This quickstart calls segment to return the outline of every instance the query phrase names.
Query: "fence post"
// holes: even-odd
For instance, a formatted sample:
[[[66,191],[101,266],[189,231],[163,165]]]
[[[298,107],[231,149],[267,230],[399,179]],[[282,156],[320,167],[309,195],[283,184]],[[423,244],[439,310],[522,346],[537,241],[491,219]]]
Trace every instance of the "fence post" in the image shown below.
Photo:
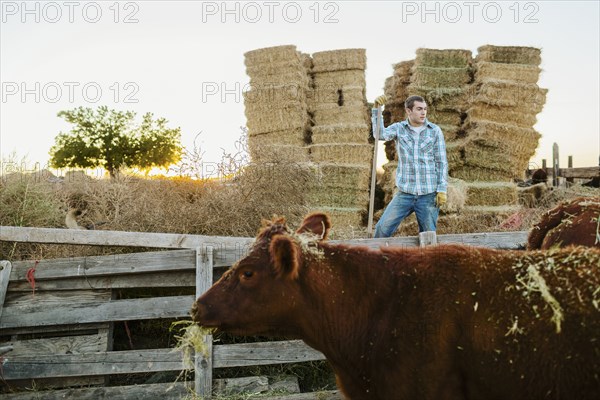
[[[201,354],[196,353],[194,358],[195,368],[195,393],[204,400],[211,398],[212,392],[212,335],[205,335],[203,339],[208,358]],[[205,246],[204,248],[198,247],[196,250],[196,299],[204,293],[212,286],[213,274],[213,246]]]
[[[570,155],[568,157],[568,168],[573,168],[573,157],[574,156]],[[570,183],[572,183],[574,182],[574,178],[566,178],[566,181]]]
[[[559,151],[558,144],[554,142],[553,147],[553,186],[557,188],[559,181]]]
[[[0,261],[0,318],[3,310],[3,306],[7,292],[10,276],[12,268],[12,264],[8,261]]]

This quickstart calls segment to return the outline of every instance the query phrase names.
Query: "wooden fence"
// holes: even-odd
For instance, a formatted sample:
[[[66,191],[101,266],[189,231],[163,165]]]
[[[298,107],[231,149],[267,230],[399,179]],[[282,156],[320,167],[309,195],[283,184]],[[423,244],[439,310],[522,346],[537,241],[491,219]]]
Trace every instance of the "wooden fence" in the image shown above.
[[[548,177],[552,177],[552,186],[559,186],[559,178],[565,178],[566,182],[573,183],[575,179],[586,179],[600,177],[600,158],[599,161],[599,165],[594,167],[581,167],[573,168],[573,156],[569,155],[568,157],[567,168],[561,168],[559,161],[559,147],[557,143],[553,143],[553,149],[552,166],[548,168],[546,159],[542,159],[542,164],[541,168],[546,172]],[[535,169],[527,169],[527,174],[529,177]]]
[[[60,229],[11,227],[1,226],[0,241],[159,248],[174,250],[48,260],[2,262],[0,273],[0,338],[9,338],[11,342],[0,343],[0,348],[12,347],[12,351],[0,357],[0,372],[5,382],[49,381],[56,386],[88,385],[103,385],[106,376],[182,370],[182,355],[170,348],[118,351],[112,349],[114,322],[187,317],[195,296],[187,295],[116,300],[114,292],[119,289],[152,288],[195,288],[197,297],[213,283],[213,270],[222,271],[246,253],[253,239],[170,234],[99,231],[79,231]],[[213,344],[210,335],[203,338],[210,350],[208,357],[196,355],[194,392],[207,399],[216,387],[224,387],[225,382],[211,379],[213,369],[324,360],[323,355],[299,341],[282,341],[246,344]],[[85,399],[156,399],[181,398],[192,393],[188,382],[173,384],[152,384],[43,391],[2,395],[7,399],[55,399],[62,398]],[[526,240],[527,232],[505,232],[437,236],[437,243],[454,243],[511,249],[521,249]],[[400,238],[347,240],[343,243],[365,245],[369,247],[390,246],[419,246],[418,236]],[[322,399],[340,399],[336,391],[307,393],[271,398],[295,400]],[[266,386],[265,380],[255,379],[252,384]],[[35,291],[31,288],[34,277]]]

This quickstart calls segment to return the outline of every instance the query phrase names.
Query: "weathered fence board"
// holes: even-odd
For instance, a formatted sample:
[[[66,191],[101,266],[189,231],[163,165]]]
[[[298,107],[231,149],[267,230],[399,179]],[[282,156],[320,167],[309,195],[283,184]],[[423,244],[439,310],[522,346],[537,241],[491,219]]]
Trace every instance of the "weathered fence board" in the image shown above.
[[[12,264],[7,261],[0,261],[0,319],[3,312],[3,307],[5,300],[9,283],[12,268]]]
[[[179,383],[168,383],[136,385],[117,387],[105,387],[48,391],[7,394],[3,395],[3,399],[10,400],[61,400],[65,399],[76,400],[165,400],[176,399],[178,400],[191,395],[190,383],[177,382]],[[337,391],[322,391],[311,393],[303,393],[288,395],[261,397],[261,399],[268,400],[342,400],[341,394]],[[220,380],[215,380],[215,384],[218,384]]]
[[[589,167],[567,168],[563,168],[559,169],[559,176],[566,178],[591,178],[600,176],[600,166],[598,167]]]
[[[36,293],[47,291],[87,290],[112,289],[151,288],[156,288],[193,287],[195,280],[195,273],[192,269],[188,271],[150,273],[117,275],[108,275],[96,277],[83,277],[59,279],[41,280],[37,280],[36,285]],[[31,292],[31,288],[28,282],[24,281],[11,281],[9,285],[9,292]]]
[[[142,350],[107,352],[80,354],[28,355],[7,357],[3,369],[5,380],[57,377],[69,377],[167,371],[180,371],[183,367],[182,354],[172,349],[153,349],[151,350]],[[214,346],[213,359],[213,368],[219,368],[277,364],[324,360],[323,354],[309,347],[301,341],[288,341],[270,342],[224,345]]]
[[[16,357],[28,355],[55,354],[76,354],[102,352],[107,350],[107,340],[106,331],[101,334],[56,337],[40,339],[21,340],[10,342],[13,346],[13,350],[9,356]]]
[[[105,302],[73,304],[62,304],[49,310],[30,305],[10,306],[5,308],[0,324],[0,329],[30,326],[44,326],[60,324],[71,324],[131,320],[185,317],[189,315],[190,306],[194,300],[194,296],[170,296],[163,297],[120,300]]]
[[[0,240],[7,241],[64,244],[82,244],[104,246],[114,246],[160,248],[193,248],[211,246],[217,251],[224,249],[237,249],[242,250],[252,243],[255,239],[239,237],[209,236],[182,234],[138,232],[91,230],[77,230],[65,229],[0,226]]]
[[[215,346],[213,354],[213,364],[215,368],[243,367],[245,366],[277,364],[324,360],[324,355],[318,351],[309,347],[301,341],[298,340],[288,341],[253,343],[230,345]]]
[[[119,254],[107,256],[97,256],[42,260],[36,265],[35,280],[81,277],[89,278],[98,276],[145,273],[178,271],[183,270],[189,270],[195,268],[195,250],[171,250],[171,251]],[[32,266],[32,261],[15,261],[13,265],[13,269],[10,277],[11,281],[26,281],[26,275],[28,268]]]

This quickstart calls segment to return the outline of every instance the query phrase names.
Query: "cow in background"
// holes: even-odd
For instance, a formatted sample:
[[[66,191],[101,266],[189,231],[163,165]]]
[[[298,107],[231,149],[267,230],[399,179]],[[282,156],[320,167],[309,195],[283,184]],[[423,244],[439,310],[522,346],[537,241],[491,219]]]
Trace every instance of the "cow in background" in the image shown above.
[[[234,334],[298,338],[324,354],[336,373],[338,385],[348,400],[465,400],[600,399],[600,275],[600,250],[591,248],[572,248],[547,252],[505,251],[456,245],[444,245],[421,248],[383,247],[377,250],[364,247],[329,243],[325,240],[331,225],[327,215],[317,213],[307,216],[297,232],[290,231],[283,219],[270,220],[259,233],[248,255],[239,261],[214,285],[192,305],[192,317],[199,325]]]
[[[527,247],[529,250],[540,249],[548,249],[554,246],[563,247],[570,245],[574,245],[593,246],[600,247],[600,197],[580,197],[567,202],[562,203],[543,214],[540,221],[534,225],[529,234]]]

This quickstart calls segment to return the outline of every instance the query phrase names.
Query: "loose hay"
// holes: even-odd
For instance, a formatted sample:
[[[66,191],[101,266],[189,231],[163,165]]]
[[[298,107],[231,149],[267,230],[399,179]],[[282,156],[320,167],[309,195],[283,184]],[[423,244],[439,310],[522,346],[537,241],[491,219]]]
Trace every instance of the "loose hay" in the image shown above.
[[[314,162],[329,162],[345,164],[358,164],[363,163],[368,164],[372,162],[373,152],[373,145],[369,144],[337,143],[332,144],[315,144],[309,147],[310,155],[310,160]]]
[[[346,70],[362,70],[366,69],[366,49],[342,49],[340,50],[325,51],[313,53],[313,72],[335,71]]]
[[[541,49],[530,47],[508,46],[504,46],[484,45],[477,49],[478,53],[476,59],[477,62],[481,61],[488,62],[533,65],[538,66],[541,62]]]
[[[356,123],[352,124],[342,123],[341,124],[323,125],[317,125],[312,128],[312,144],[351,143],[368,144],[370,132],[368,124],[363,123]]]
[[[204,335],[211,335],[215,330],[211,328],[204,328],[189,320],[183,320],[172,323],[169,329],[171,331],[178,330],[178,334],[173,335],[177,342],[172,352],[182,352],[182,359],[183,369],[188,370],[194,369],[194,354],[200,354],[205,357],[209,357],[208,348],[204,340]]]
[[[472,61],[472,53],[470,50],[456,49],[444,49],[444,50],[420,48],[416,50],[415,65],[431,67],[448,67],[463,68],[469,66]]]

